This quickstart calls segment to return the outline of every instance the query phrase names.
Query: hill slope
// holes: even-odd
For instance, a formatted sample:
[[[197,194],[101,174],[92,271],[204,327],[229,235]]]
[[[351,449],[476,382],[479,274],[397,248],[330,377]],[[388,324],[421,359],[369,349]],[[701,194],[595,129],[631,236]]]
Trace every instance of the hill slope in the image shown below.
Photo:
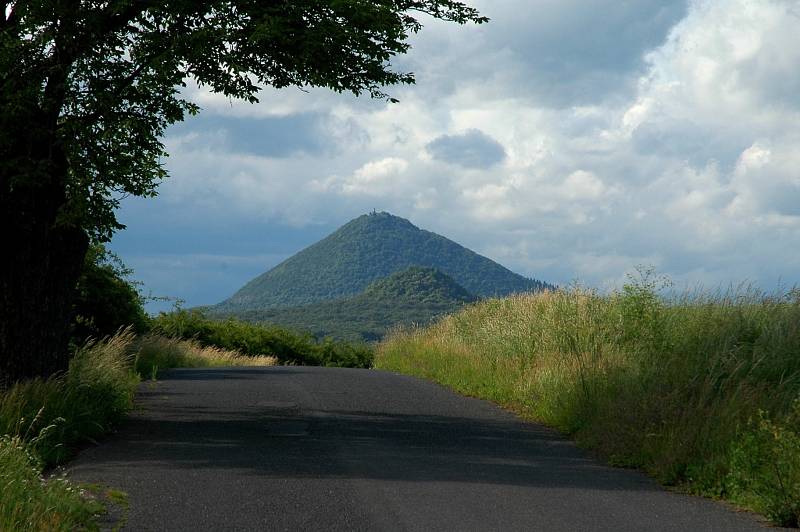
[[[233,316],[250,322],[265,322],[310,332],[317,337],[331,336],[340,339],[373,341],[382,338],[390,328],[398,325],[427,324],[437,317],[457,311],[466,304],[477,299],[447,275],[435,269],[414,266],[373,283],[364,291],[356,296],[295,307],[233,312]]]
[[[541,290],[550,286],[545,283],[523,277],[488,259],[440,235],[420,229],[407,220],[385,213],[372,213],[354,219],[324,239],[301,251],[267,272],[250,281],[229,299],[213,307],[214,312],[229,312],[301,305],[353,295],[365,289],[370,283],[413,265],[436,268],[450,276],[469,292],[478,296],[499,296],[517,292]]]

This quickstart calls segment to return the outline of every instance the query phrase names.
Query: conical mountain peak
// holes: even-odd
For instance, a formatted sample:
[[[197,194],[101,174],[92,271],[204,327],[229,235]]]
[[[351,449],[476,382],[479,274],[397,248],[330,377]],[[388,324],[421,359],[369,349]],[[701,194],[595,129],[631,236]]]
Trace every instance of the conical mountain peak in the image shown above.
[[[248,283],[229,299],[216,306],[215,310],[224,312],[294,306],[345,297],[361,292],[372,283],[413,266],[435,268],[450,277],[468,292],[477,296],[500,296],[515,292],[539,290],[549,287],[546,283],[526,278],[512,272],[500,265],[440,235],[419,228],[407,220],[388,213],[374,211],[351,220],[327,237],[301,251]]]

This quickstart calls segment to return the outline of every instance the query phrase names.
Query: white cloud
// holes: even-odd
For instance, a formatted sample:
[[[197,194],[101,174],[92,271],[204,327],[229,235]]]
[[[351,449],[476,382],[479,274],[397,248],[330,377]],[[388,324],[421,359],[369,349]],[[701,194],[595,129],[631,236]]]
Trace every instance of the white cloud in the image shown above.
[[[221,97],[189,90],[211,113],[237,117],[293,117],[312,112],[322,116],[314,131],[324,148],[280,158],[253,153],[237,154],[215,147],[213,132],[193,131],[169,140],[171,178],[162,189],[162,200],[174,208],[189,204],[217,211],[229,210],[263,223],[325,223],[332,227],[373,208],[389,210],[485,253],[526,274],[562,283],[578,277],[591,284],[617,283],[636,263],[651,263],[680,280],[725,283],[748,278],[769,285],[782,276],[784,282],[800,282],[800,138],[800,11],[795,0],[694,0],[690,2],[596,2],[541,0],[481,1],[477,3],[494,21],[482,27],[461,27],[432,23],[416,38],[413,53],[397,63],[416,71],[419,85],[390,89],[402,102],[396,106],[317,91],[267,91],[260,106],[231,105]],[[452,164],[453,149],[435,158],[428,148],[435,139],[459,139],[472,129],[497,142],[505,157],[462,167]]]
[[[465,205],[475,218],[481,221],[492,221],[513,219],[520,214],[512,195],[514,192],[508,184],[493,184],[489,183],[475,188],[468,188],[463,191],[463,197],[465,201]]]
[[[607,189],[601,180],[593,173],[581,170],[577,170],[569,175],[564,181],[563,188],[566,197],[570,199],[579,200],[595,200],[601,197],[605,194]]]
[[[732,215],[755,215],[761,221],[771,220],[758,215],[779,215],[790,218],[795,217],[795,221],[800,227],[800,156],[795,145],[773,148],[762,142],[757,142],[742,152],[734,171],[731,186],[735,196],[727,211]],[[791,220],[773,219],[782,224]]]
[[[349,195],[353,194],[384,195],[397,188],[402,188],[401,181],[405,172],[408,168],[408,163],[404,160],[393,156],[379,160],[370,162],[357,169],[351,177],[346,178],[341,182],[340,189],[343,194]]]

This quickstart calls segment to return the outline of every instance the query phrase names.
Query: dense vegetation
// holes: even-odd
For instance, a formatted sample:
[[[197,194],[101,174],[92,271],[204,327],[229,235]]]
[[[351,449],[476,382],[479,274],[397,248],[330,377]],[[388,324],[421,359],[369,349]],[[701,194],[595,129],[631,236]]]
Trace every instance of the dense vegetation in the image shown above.
[[[153,320],[153,332],[173,338],[191,339],[203,346],[214,347],[236,351],[248,356],[267,356],[274,357],[282,364],[314,365],[365,368],[372,365],[373,349],[364,344],[326,339],[318,341],[308,334],[292,331],[282,327],[248,323],[230,318],[225,320],[211,320],[198,310],[179,310],[168,314],[163,313]]]
[[[561,430],[606,456],[612,463],[643,468],[665,484],[679,486],[690,492],[724,498],[762,513],[776,523],[796,526],[800,515],[800,294],[796,291],[780,296],[768,296],[749,289],[729,294],[661,297],[652,278],[646,276],[617,293],[603,296],[590,290],[575,289],[489,300],[478,303],[427,328],[396,333],[379,346],[375,366],[430,378],[461,392],[493,400]]]
[[[144,309],[144,299],[139,292],[137,284],[128,278],[132,273],[117,256],[110,252],[103,246],[98,244],[90,247],[84,260],[84,264],[77,285],[77,296],[74,306],[74,315],[71,335],[73,346],[80,346],[89,338],[100,338],[113,335],[122,328],[131,327],[135,333],[145,333],[149,327],[149,321]]]
[[[42,468],[59,462],[70,456],[77,443],[96,438],[105,432],[130,409],[138,378],[132,371],[132,358],[128,348],[133,337],[129,334],[111,341],[80,349],[72,359],[67,373],[47,380],[36,379],[17,384],[0,395],[0,530],[75,530],[91,524],[93,515],[103,508],[96,503],[82,497],[79,491],[63,479],[54,479],[43,483],[40,478]]]
[[[263,322],[311,332],[316,338],[330,337],[354,341],[373,341],[381,339],[393,327],[417,324],[427,324],[439,317],[459,310],[464,304],[475,301],[476,297],[470,294],[450,277],[433,268],[413,266],[372,283],[364,292],[352,297],[296,307],[248,311],[233,314],[238,318],[251,322]]]
[[[479,296],[496,296],[519,292],[540,290],[549,287],[546,283],[525,278],[437,234],[419,229],[407,220],[385,213],[372,213],[354,219],[326,238],[305,249],[248,283],[229,299],[219,304],[215,310],[225,312],[296,306],[354,295],[364,290],[373,282],[410,266],[423,266],[436,268],[450,276],[470,293]]]
[[[429,268],[418,266],[413,266],[377,281],[368,286],[363,295],[376,299],[387,300],[401,300],[405,299],[418,300],[437,305],[446,305],[454,301],[465,303],[475,301],[476,297],[454,281],[451,277],[434,268]]]
[[[36,456],[19,437],[0,436],[0,530],[9,531],[68,531],[85,529],[94,524],[94,515],[103,511],[103,505],[85,499],[71,484],[62,478],[53,479],[42,483],[40,461]]]

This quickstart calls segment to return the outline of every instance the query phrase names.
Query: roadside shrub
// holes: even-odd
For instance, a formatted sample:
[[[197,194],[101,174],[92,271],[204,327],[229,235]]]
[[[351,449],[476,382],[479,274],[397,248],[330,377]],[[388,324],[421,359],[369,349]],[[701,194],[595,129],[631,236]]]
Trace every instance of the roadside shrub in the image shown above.
[[[748,424],[748,430],[733,444],[730,477],[731,489],[735,498],[762,513],[779,526],[797,527],[800,521],[800,430],[800,400],[798,400],[782,424],[771,421],[764,411],[760,411],[757,417]]]
[[[325,339],[315,345],[313,358],[315,365],[334,367],[367,368],[372,366],[374,354],[374,350],[366,344],[356,343],[350,343],[342,341],[336,341],[329,339]]]
[[[149,334],[136,340],[136,358],[135,367],[138,374],[144,378],[151,377],[160,370],[171,368],[184,368],[238,366],[271,366],[277,364],[277,358],[269,356],[246,356],[236,351],[227,350],[216,347],[205,347],[193,340],[182,340]]]
[[[351,367],[371,367],[374,351],[367,345],[327,339],[319,342],[309,335],[295,332],[278,327],[252,324],[232,319],[221,321],[208,319],[200,310],[178,310],[171,313],[163,313],[153,320],[153,332],[164,336],[195,340],[201,345],[236,351],[248,356],[273,356],[282,364]]]
[[[72,337],[73,345],[80,346],[89,338],[99,339],[107,336],[111,336],[121,329],[128,327],[137,333],[144,333],[148,327],[148,318],[144,309],[144,300],[138,291],[136,283],[128,279],[132,271],[126,267],[117,256],[107,250],[101,244],[89,247],[78,283],[74,309],[75,317],[73,324]]]

